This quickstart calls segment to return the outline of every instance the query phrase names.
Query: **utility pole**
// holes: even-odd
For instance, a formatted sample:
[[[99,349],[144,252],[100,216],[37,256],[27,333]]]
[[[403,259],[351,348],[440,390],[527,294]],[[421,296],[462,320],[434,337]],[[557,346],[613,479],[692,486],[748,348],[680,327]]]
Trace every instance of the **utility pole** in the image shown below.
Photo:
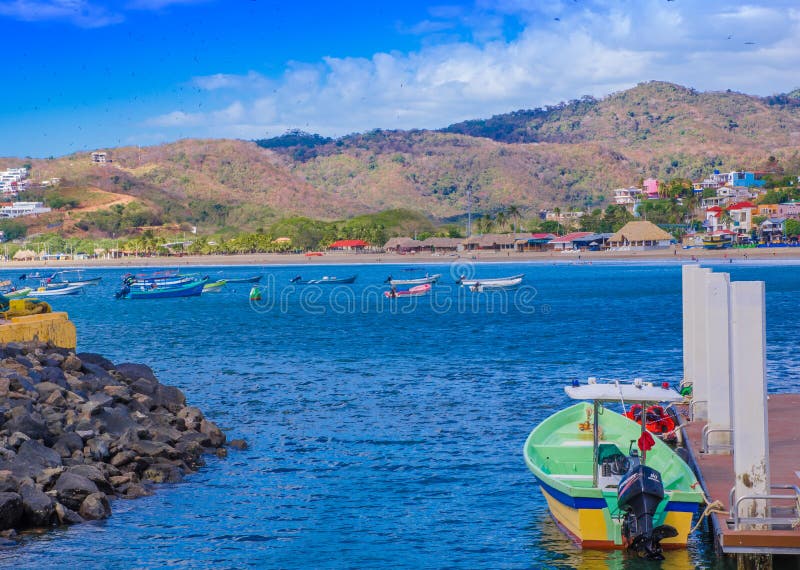
[[[467,207],[468,211],[467,232],[467,238],[471,237],[471,217],[472,213],[471,202],[471,188],[467,187]]]

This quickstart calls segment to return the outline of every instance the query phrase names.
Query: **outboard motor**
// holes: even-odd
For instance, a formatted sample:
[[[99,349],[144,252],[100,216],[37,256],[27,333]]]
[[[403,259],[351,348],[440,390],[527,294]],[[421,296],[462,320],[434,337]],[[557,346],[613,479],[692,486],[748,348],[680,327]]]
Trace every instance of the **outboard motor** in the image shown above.
[[[622,539],[627,548],[650,560],[664,560],[660,541],[666,538],[677,536],[677,531],[673,526],[663,525],[653,528],[653,518],[658,506],[664,498],[664,490],[660,473],[656,470],[640,463],[637,450],[631,450],[630,469],[619,482],[618,491],[618,506],[625,514],[622,526]]]

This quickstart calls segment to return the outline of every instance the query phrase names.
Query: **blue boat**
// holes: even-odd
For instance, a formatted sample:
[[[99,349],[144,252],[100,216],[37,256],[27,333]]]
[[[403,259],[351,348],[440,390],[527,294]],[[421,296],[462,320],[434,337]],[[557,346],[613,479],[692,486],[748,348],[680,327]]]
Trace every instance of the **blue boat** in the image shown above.
[[[209,277],[205,277],[182,283],[167,285],[159,284],[155,282],[149,283],[141,283],[125,284],[121,290],[116,293],[115,297],[118,299],[153,299],[174,298],[200,296]]]

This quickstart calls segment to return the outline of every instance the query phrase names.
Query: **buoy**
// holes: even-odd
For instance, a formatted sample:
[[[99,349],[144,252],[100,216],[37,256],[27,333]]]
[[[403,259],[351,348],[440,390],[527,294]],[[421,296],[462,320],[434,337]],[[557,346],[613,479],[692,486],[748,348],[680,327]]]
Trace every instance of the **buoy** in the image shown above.
[[[261,292],[261,288],[257,286],[253,286],[250,291],[249,296],[250,301],[259,301],[262,299]]]

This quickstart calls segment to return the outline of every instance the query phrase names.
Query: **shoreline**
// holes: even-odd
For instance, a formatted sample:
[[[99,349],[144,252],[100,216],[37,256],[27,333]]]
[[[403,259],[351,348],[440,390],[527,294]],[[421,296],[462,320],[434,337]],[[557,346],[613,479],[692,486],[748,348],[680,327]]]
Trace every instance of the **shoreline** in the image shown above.
[[[0,262],[0,269],[28,270],[46,268],[159,267],[222,266],[281,266],[306,265],[311,266],[367,264],[446,264],[455,262],[504,263],[533,262],[573,263],[578,262],[670,262],[712,261],[721,263],[746,260],[775,261],[800,260],[800,248],[794,247],[775,248],[762,248],[715,250],[669,248],[662,250],[599,252],[504,252],[482,251],[440,255],[430,254],[334,253],[308,257],[303,254],[266,254],[190,255],[179,257],[138,257],[87,259],[83,260],[54,260],[8,261]]]

